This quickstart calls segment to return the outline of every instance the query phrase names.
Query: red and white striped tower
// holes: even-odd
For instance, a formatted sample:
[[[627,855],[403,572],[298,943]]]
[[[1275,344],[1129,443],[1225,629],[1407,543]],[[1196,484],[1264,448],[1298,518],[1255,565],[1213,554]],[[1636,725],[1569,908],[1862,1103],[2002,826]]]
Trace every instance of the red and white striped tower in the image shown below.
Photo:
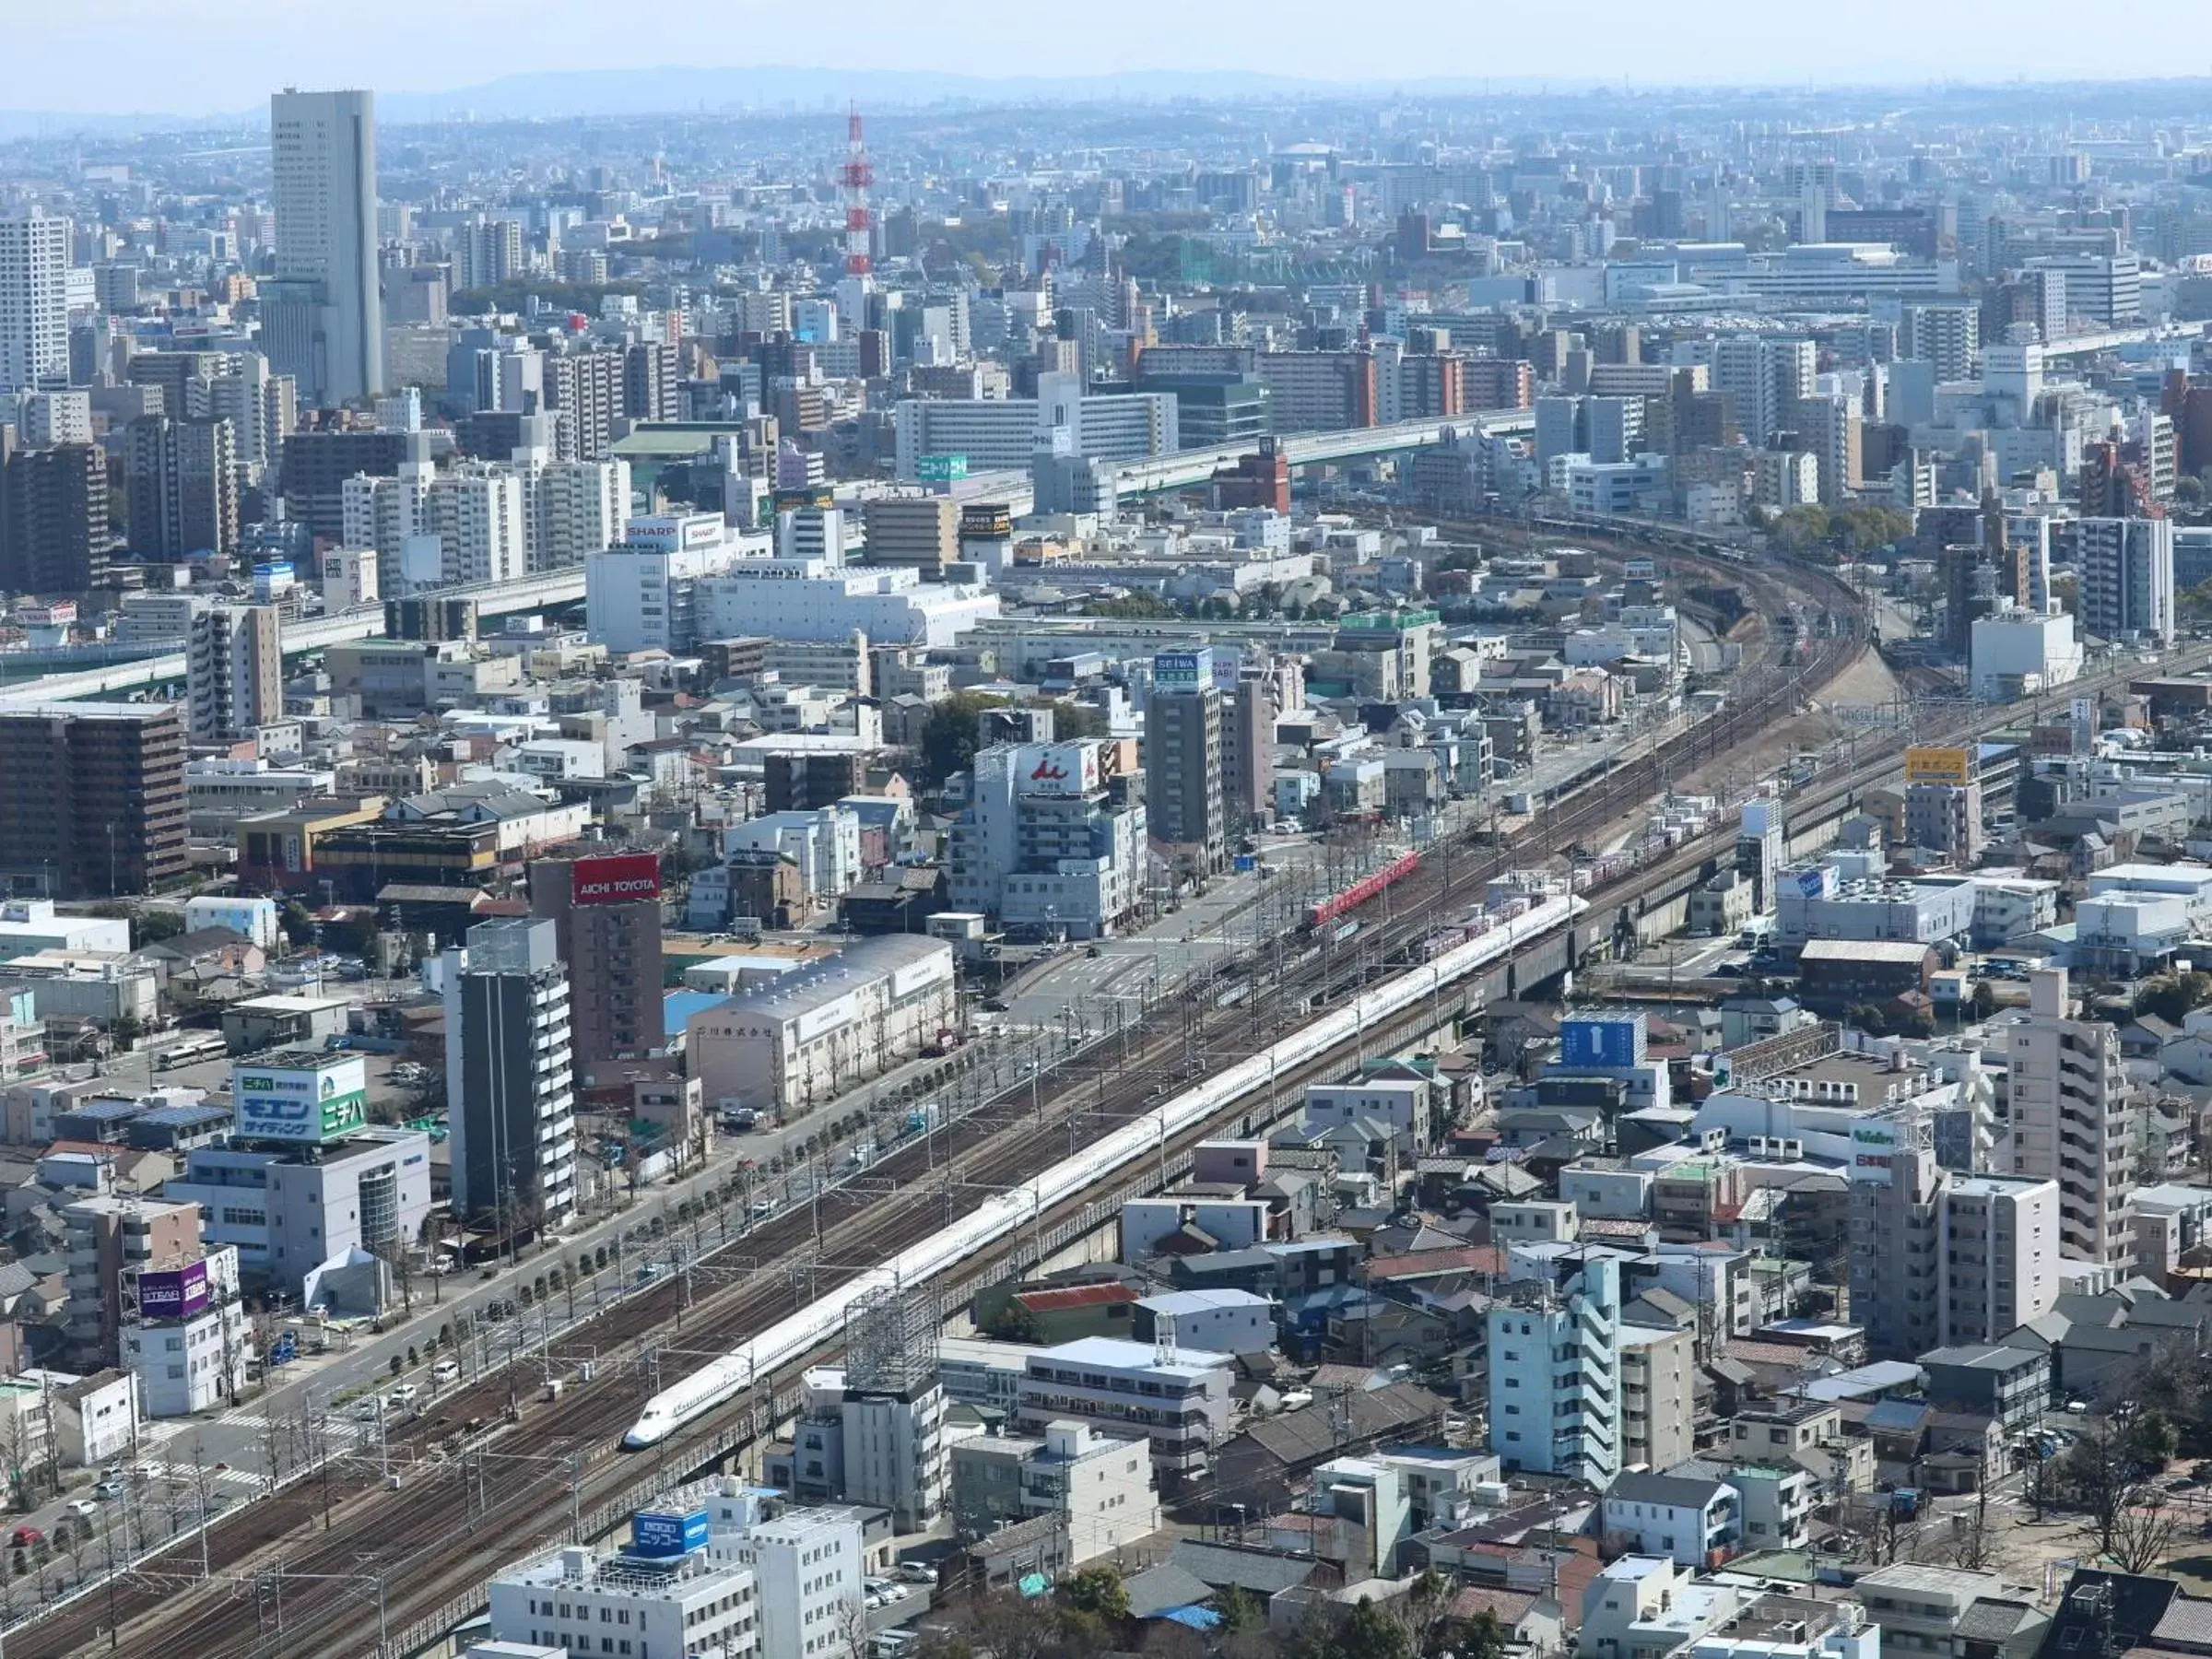
[[[847,277],[865,280],[872,272],[872,241],[873,217],[868,194],[873,174],[866,154],[862,116],[855,108],[849,114],[848,157],[841,170],[841,186],[846,203],[845,272]]]

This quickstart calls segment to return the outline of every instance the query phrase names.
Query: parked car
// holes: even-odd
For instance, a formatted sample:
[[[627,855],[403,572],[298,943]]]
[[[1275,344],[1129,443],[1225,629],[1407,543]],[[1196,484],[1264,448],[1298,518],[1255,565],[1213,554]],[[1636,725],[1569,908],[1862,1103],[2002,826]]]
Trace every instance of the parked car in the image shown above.
[[[937,1570],[924,1563],[916,1562],[900,1563],[897,1570],[897,1576],[907,1583],[935,1586],[938,1581]]]

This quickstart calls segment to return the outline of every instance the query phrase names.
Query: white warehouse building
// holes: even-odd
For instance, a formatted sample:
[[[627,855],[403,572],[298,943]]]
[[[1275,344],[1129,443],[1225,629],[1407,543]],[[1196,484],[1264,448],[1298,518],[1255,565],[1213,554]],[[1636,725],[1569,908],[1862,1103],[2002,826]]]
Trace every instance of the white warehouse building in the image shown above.
[[[1065,453],[1107,461],[1136,460],[1175,453],[1180,447],[1177,398],[1159,393],[1084,394],[1075,375],[1040,375],[1037,399],[906,399],[894,411],[898,477],[905,481],[918,479],[924,455],[962,455],[971,474],[996,470],[1029,471],[1039,447],[1064,447]]]
[[[865,940],[784,976],[772,986],[728,998],[691,1014],[685,1034],[690,1067],[710,1103],[791,1116],[829,1101],[858,1082],[910,1056],[955,1021],[955,970],[950,945],[923,936],[896,935]]]
[[[923,582],[919,570],[904,567],[851,570],[823,559],[762,559],[737,561],[695,585],[698,639],[764,636],[782,641],[845,641],[858,631],[874,642],[950,648],[964,631],[1000,614],[1000,597],[977,584]]]

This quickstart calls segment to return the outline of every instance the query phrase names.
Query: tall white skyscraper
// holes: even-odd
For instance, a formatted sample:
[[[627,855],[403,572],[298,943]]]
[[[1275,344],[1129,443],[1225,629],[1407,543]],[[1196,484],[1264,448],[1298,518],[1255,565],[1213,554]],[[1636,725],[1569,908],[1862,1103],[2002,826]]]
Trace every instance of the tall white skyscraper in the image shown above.
[[[276,221],[276,277],[262,288],[265,337],[274,366],[295,376],[302,400],[325,408],[375,397],[384,390],[383,318],[377,260],[377,212],[373,95],[367,91],[301,92],[288,89],[272,97],[273,203]]]
[[[68,366],[68,328],[66,286],[71,229],[68,219],[45,215],[34,206],[26,216],[0,219],[0,393],[34,389],[44,376],[66,376]]]

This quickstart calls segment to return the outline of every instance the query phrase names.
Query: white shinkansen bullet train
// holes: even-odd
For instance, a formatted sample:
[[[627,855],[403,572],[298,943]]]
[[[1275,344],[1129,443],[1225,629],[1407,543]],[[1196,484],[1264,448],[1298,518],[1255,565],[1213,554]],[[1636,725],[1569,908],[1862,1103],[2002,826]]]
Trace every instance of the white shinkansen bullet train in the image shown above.
[[[747,1387],[838,1338],[853,1303],[877,1288],[919,1286],[1014,1233],[1035,1216],[1051,1211],[1268,1083],[1271,1076],[1292,1070],[1567,921],[1587,906],[1569,895],[1556,893],[1518,911],[1481,917],[1467,924],[1481,930],[1465,943],[1324,1013],[1297,1031],[1107,1135],[1079,1154],[984,1202],[966,1218],[822,1296],[815,1303],[651,1397],[621,1442],[625,1449],[647,1448],[740,1394]]]

